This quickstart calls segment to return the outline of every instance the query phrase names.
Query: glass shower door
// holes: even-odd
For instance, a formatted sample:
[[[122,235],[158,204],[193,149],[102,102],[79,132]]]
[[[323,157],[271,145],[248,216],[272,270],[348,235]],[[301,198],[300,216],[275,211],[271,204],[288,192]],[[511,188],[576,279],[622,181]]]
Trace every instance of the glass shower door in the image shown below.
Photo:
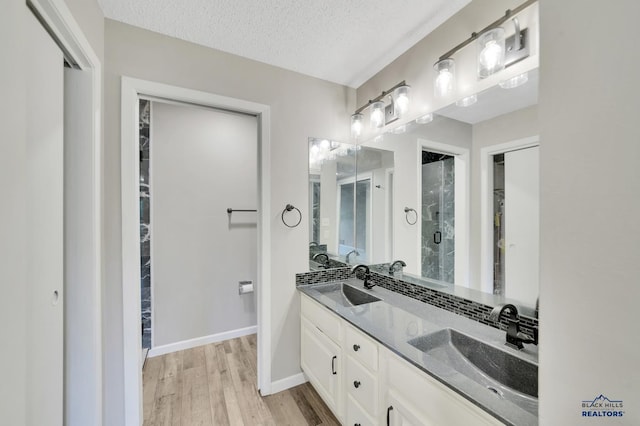
[[[454,284],[455,272],[455,226],[454,157],[442,154],[423,151],[422,172],[422,202],[421,217],[422,237],[421,258],[422,262],[421,273],[423,277]]]

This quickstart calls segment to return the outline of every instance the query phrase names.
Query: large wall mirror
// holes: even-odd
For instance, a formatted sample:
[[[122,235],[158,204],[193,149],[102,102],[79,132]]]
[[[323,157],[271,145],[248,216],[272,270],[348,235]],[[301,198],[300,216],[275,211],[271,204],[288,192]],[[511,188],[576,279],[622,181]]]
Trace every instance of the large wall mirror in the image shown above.
[[[376,265],[377,271],[388,273],[390,263],[401,259],[406,265],[401,273],[405,279],[492,305],[506,301],[515,303],[531,316],[538,299],[538,133],[537,111],[538,71],[530,70],[526,84],[507,90],[496,86],[478,94],[476,103],[465,107],[454,104],[390,130],[356,146],[310,138],[310,199],[311,215],[310,258],[323,251],[332,262],[326,262],[323,256],[312,267],[329,267],[360,263]]]

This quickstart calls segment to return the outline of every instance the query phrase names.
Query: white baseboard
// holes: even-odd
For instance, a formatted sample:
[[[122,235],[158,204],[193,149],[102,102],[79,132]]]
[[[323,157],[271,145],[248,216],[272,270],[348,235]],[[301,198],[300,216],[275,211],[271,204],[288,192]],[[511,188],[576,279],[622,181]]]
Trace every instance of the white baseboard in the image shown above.
[[[293,375],[288,377],[271,383],[271,395],[288,389],[305,383],[308,381],[305,375],[301,371],[301,373]]]
[[[188,349],[199,346],[231,339],[257,333],[257,325],[244,328],[238,329],[211,335],[195,338],[156,347],[150,349],[148,353],[148,357],[154,357],[177,351]]]

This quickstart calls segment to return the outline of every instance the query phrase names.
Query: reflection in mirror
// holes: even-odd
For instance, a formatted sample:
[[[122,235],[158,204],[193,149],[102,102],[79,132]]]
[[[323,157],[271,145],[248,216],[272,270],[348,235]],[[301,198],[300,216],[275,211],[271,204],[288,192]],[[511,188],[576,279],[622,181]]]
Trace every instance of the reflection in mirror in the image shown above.
[[[375,271],[388,273],[388,264],[399,259],[406,261],[403,278],[442,290],[442,286],[448,284],[446,291],[491,305],[508,301],[517,305],[525,315],[532,316],[538,295],[538,153],[537,95],[538,71],[530,70],[527,84],[507,90],[496,86],[478,94],[478,102],[468,107],[451,105],[433,113],[433,121],[423,124],[411,122],[362,144],[362,149],[380,149],[394,154],[395,166],[389,190],[393,195],[389,212],[390,228],[373,226],[368,234],[371,241],[387,238],[385,256],[375,256],[375,250],[363,249],[370,263],[381,264]],[[411,225],[405,217],[405,208],[414,209],[418,216],[417,224]],[[372,221],[371,217],[363,213],[365,220]],[[362,177],[358,166],[358,181]]]
[[[343,260],[348,252],[355,247],[354,236],[355,223],[353,183],[356,177],[355,146],[325,139],[309,138],[309,186],[310,236],[309,253],[311,269],[324,269],[345,266]]]
[[[392,221],[394,158],[394,152],[382,149],[361,146],[357,153],[356,215],[356,247],[358,263],[379,263],[386,262],[392,255]]]
[[[454,156],[430,151],[422,150],[421,184],[422,204],[422,213],[421,276],[427,278],[453,284],[455,273],[455,181]]]

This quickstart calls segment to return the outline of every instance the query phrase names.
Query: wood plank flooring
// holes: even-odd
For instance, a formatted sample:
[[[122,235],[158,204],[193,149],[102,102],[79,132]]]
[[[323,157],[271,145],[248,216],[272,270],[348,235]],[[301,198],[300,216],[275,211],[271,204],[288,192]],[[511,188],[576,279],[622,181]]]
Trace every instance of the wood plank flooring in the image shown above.
[[[337,420],[312,387],[307,383],[267,397],[261,397],[256,388],[256,334],[227,341],[211,344],[147,359],[143,371],[143,405],[145,426],[178,426],[207,425],[252,426],[257,425],[274,426],[289,425],[293,426],[340,425]]]

